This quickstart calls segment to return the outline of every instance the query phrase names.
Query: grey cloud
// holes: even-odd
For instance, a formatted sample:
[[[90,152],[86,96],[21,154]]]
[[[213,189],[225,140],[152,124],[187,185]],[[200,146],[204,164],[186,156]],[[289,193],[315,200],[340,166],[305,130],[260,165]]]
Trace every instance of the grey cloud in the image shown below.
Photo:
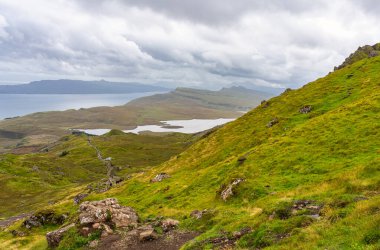
[[[296,87],[325,74],[341,61],[359,45],[378,42],[380,31],[378,24],[380,18],[372,14],[375,1],[367,0],[362,1],[348,0],[335,1],[321,0],[312,1],[300,0],[285,1],[281,0],[234,0],[185,1],[171,0],[103,0],[93,1],[75,0],[59,1],[37,0],[32,1],[21,0],[17,3],[11,0],[0,0],[0,81],[23,79],[59,78],[65,77],[85,79],[90,78],[103,78],[127,81],[160,82],[167,82],[174,85],[201,86],[214,88],[235,83],[255,83],[259,85]]]

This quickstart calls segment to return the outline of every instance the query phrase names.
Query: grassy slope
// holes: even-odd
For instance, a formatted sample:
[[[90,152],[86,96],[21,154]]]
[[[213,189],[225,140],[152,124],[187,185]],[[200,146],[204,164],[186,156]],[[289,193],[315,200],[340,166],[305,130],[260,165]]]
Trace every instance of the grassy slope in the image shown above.
[[[197,143],[184,152],[143,176],[130,180],[128,184],[101,196],[91,197],[95,199],[110,196],[119,198],[123,203],[137,208],[142,215],[160,214],[179,217],[188,228],[200,229],[206,232],[199,239],[218,235],[220,230],[233,231],[245,226],[254,227],[254,232],[241,239],[239,243],[241,247],[266,247],[276,249],[375,249],[379,248],[380,202],[380,122],[380,57],[361,61],[309,84],[298,90],[287,92],[278,97],[271,99],[267,108],[259,107],[233,122],[225,126],[209,137]],[[268,220],[269,215],[285,201],[291,201],[296,199],[309,199],[324,205],[322,219],[310,222],[310,218],[303,216],[295,216],[285,220],[276,219]],[[238,187],[236,197],[226,202],[221,201],[216,195],[222,184],[227,184],[235,177],[241,177],[246,180]],[[187,218],[191,210],[204,208],[217,210],[212,220],[200,223]],[[173,176],[161,183],[149,184],[149,179],[159,172],[167,172]],[[305,105],[313,105],[313,111],[308,114],[300,114],[299,109]],[[245,164],[237,165],[237,157],[249,153]],[[270,129],[265,125],[275,117],[281,121]],[[368,200],[354,202],[356,198],[364,195]],[[288,235],[285,239],[279,240],[279,235]]]
[[[0,218],[34,210],[44,206],[51,202],[58,202],[66,196],[71,196],[76,192],[80,192],[79,187],[83,187],[90,182],[95,182],[106,176],[106,167],[97,159],[95,150],[89,146],[86,136],[69,136],[62,139],[59,144],[46,153],[41,153],[21,155],[14,155],[10,154],[0,155],[0,191]],[[122,167],[118,176],[125,176],[142,171],[150,165],[164,162],[172,156],[181,152],[191,144],[197,137],[181,134],[172,134],[161,136],[140,135],[117,133],[115,134],[92,138],[92,142],[99,148],[104,157],[112,157],[114,166]],[[59,157],[63,151],[69,152],[65,157]],[[38,166],[38,170],[33,170],[34,166]]]
[[[195,90],[187,89],[178,90],[171,93],[155,95],[138,99],[123,106],[111,107],[99,107],[86,109],[48,112],[40,112],[14,119],[0,121],[0,152],[6,148],[11,148],[18,144],[23,146],[27,146],[45,144],[46,140],[55,141],[52,135],[59,136],[67,135],[69,128],[96,128],[131,129],[138,125],[157,124],[163,120],[201,118],[205,119],[222,118],[233,118],[241,115],[238,111],[244,108],[253,107],[259,104],[261,100],[267,98],[268,94],[235,88],[218,91]]]

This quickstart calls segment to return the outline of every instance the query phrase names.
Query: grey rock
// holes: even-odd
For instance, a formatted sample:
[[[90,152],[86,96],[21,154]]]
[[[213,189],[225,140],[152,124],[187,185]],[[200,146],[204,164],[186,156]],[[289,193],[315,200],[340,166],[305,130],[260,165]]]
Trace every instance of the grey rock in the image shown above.
[[[158,238],[158,236],[154,231],[154,229],[150,229],[143,231],[139,233],[139,240],[143,242],[146,241],[150,241],[154,240]]]
[[[160,173],[154,177],[151,181],[153,183],[157,182],[161,182],[163,180],[171,177],[169,174],[165,173]]]
[[[272,127],[276,124],[280,122],[279,121],[278,118],[274,118],[265,126],[268,128]]]
[[[162,228],[164,232],[167,232],[174,229],[178,227],[179,223],[179,221],[173,219],[167,218],[169,219],[166,219],[161,222]]]
[[[303,114],[307,114],[307,113],[311,112],[312,108],[312,106],[311,105],[307,105],[303,107],[298,111]]]
[[[71,224],[69,225],[54,231],[50,232],[47,233],[46,236],[47,241],[50,248],[53,248],[58,246],[64,235],[68,230],[75,226],[75,224]]]
[[[234,180],[221,192],[221,196],[222,200],[227,201],[230,197],[234,195],[234,188],[240,184],[240,183],[244,181],[244,179],[240,178]]]
[[[76,195],[73,199],[74,200],[74,204],[78,205],[76,204],[78,204],[85,198],[90,194],[87,193],[84,193]]]

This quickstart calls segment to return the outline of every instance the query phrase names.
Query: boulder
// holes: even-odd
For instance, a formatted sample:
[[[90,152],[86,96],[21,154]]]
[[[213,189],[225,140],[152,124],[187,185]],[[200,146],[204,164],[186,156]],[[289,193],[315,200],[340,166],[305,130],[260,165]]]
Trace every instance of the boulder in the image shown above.
[[[162,228],[164,232],[167,232],[178,227],[179,223],[179,221],[173,219],[167,218],[169,219],[166,219],[161,222]]]
[[[234,195],[234,188],[242,182],[245,180],[241,178],[239,178],[234,180],[221,192],[221,196],[222,200],[227,201],[230,197]]]
[[[74,204],[78,205],[81,201],[89,195],[88,193],[84,193],[76,195],[73,199],[74,200]]]
[[[161,182],[163,180],[171,177],[169,174],[165,173],[160,173],[154,177],[151,181],[153,183],[157,182]]]
[[[158,236],[154,231],[154,229],[149,229],[145,230],[139,233],[139,240],[143,242],[144,241],[150,241],[154,240],[158,238]]]
[[[108,198],[100,201],[87,201],[83,202],[80,206],[80,211],[79,220],[81,225],[85,225],[97,223],[112,224],[116,227],[123,227],[136,226],[138,221],[138,216],[134,209],[130,207],[123,206],[119,205],[117,199],[112,198]]]
[[[48,243],[48,246],[51,248],[57,247],[62,239],[65,233],[70,229],[75,226],[75,224],[71,224],[67,226],[66,226],[55,231],[49,232],[46,234],[46,238]]]
[[[207,213],[209,211],[206,209],[201,211],[199,210],[195,210],[191,212],[190,216],[196,219],[200,219],[204,216],[203,215]]]

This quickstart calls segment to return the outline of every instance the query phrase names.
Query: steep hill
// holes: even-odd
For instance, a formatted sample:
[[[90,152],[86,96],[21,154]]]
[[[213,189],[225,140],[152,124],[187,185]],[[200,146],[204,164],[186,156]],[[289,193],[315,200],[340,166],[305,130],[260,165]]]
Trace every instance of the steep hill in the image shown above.
[[[45,80],[33,82],[27,84],[11,85],[0,85],[0,94],[110,94],[133,93],[144,92],[167,91],[168,89],[163,87],[130,82],[128,83],[110,82],[102,80],[100,81],[88,81],[74,80],[63,79],[59,80]]]
[[[89,195],[88,200],[98,200],[114,196],[121,204],[135,208],[143,221],[148,221],[156,216],[171,217],[180,220],[180,229],[195,231],[201,235],[184,245],[183,249],[370,249],[380,249],[380,73],[380,56],[355,62],[297,90],[288,90],[279,96],[269,100],[240,118],[209,134],[180,154],[161,164],[131,178],[123,184],[105,193]],[[0,233],[3,248],[15,247],[40,249],[46,247],[44,233],[58,226],[29,230],[29,236],[14,237],[8,232]],[[86,245],[89,240],[83,239],[75,229],[63,238],[61,249],[74,249]],[[77,207],[67,200],[50,208],[69,213],[71,222],[77,221]],[[159,174],[166,174],[171,177],[153,183],[149,181]],[[19,229],[20,222],[9,229]],[[126,230],[118,232],[122,237],[126,235]]]
[[[188,245],[188,249],[210,248],[209,238],[225,237],[221,231],[234,232],[248,226],[253,230],[235,243],[242,248],[294,249],[349,249],[356,248],[376,249],[380,247],[380,122],[380,57],[362,60],[306,85],[300,89],[286,92],[268,101],[234,122],[228,124],[179,155],[143,176],[132,180],[128,184],[108,194],[146,214],[161,214],[181,218],[185,227],[203,231],[203,235]],[[186,217],[195,209],[215,211],[205,221],[199,221]],[[159,172],[169,173],[171,178],[153,185],[147,185],[148,181]],[[225,201],[220,196],[231,183],[239,179],[244,180],[233,189],[233,195]],[[310,205],[300,208],[303,202]]]

